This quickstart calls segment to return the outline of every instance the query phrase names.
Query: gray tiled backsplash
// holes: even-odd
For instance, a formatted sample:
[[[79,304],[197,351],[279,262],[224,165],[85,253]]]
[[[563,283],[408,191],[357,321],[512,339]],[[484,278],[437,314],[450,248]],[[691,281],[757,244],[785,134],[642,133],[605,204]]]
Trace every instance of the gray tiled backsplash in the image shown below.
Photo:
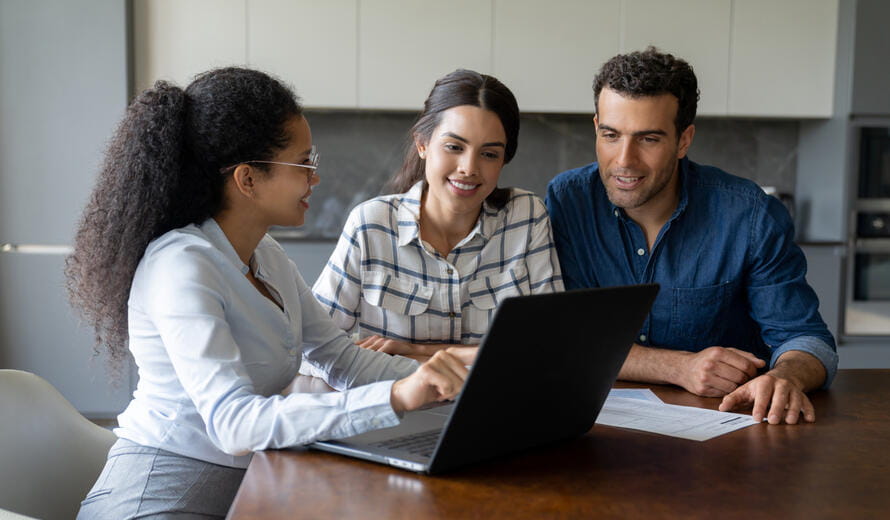
[[[317,238],[337,238],[350,208],[358,203],[381,193],[384,185],[401,163],[408,132],[416,117],[414,113],[362,111],[315,111],[306,112],[321,155],[321,184],[317,186],[311,199],[312,209],[305,226],[298,231],[301,236]],[[713,165],[765,185],[776,186],[780,192],[793,193],[797,155],[798,121],[700,118],[696,124],[696,135],[688,156],[696,162]],[[522,117],[518,151],[514,159],[502,172],[501,185],[528,188],[543,196],[548,181],[557,173],[595,160],[594,131],[591,115],[529,114]]]

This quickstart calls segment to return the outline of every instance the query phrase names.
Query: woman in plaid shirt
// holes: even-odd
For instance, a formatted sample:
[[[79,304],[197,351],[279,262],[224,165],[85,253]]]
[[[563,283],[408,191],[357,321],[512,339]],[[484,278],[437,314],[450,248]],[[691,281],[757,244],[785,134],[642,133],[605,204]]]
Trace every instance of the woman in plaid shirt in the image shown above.
[[[520,112],[513,93],[496,78],[468,70],[457,70],[436,81],[411,132],[403,166],[390,182],[394,194],[378,197],[360,204],[351,212],[336,248],[314,286],[313,293],[342,329],[353,332],[360,347],[422,359],[446,347],[470,364],[498,303],[506,297],[564,290],[547,212],[542,201],[530,192],[516,188],[497,188],[501,170],[516,154]]]

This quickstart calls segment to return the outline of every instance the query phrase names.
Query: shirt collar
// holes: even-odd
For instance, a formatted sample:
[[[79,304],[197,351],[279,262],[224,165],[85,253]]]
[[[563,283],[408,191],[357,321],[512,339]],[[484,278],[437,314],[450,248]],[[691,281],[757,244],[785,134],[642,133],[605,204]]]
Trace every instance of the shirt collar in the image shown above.
[[[421,180],[416,183],[405,193],[401,195],[397,213],[397,224],[398,246],[404,246],[409,244],[416,239],[419,240],[419,229],[420,207],[425,181]]]
[[[245,275],[250,271],[250,268],[242,262],[236,251],[219,225],[213,218],[209,218],[198,226],[211,243],[229,259],[229,261]],[[253,256],[250,262],[255,263]]]
[[[688,204],[689,196],[689,173],[690,163],[688,156],[684,156],[679,162],[678,172],[680,185],[679,188],[679,200],[678,205],[672,215],[670,220],[672,220],[684,212]]]
[[[685,156],[679,160],[677,174],[679,178],[679,199],[678,204],[668,221],[671,222],[684,212],[688,204],[689,196],[689,186],[688,177],[689,161],[688,156]],[[626,214],[624,210],[616,205],[612,204],[610,199],[610,212],[614,215],[622,219],[626,218]]]
[[[397,211],[397,225],[398,245],[403,246],[409,244],[416,239],[420,241],[419,230],[420,206],[423,193],[426,185],[423,179],[411,187],[408,192],[403,194]],[[500,211],[490,205],[486,199],[483,203],[482,210],[476,224],[465,239],[460,242],[458,246],[463,245],[478,235],[482,238],[483,242],[487,242],[498,228],[498,216]]]

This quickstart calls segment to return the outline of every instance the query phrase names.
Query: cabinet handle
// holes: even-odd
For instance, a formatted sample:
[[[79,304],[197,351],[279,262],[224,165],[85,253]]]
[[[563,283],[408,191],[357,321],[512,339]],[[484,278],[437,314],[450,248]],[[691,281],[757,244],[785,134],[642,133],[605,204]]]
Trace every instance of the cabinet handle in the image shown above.
[[[0,253],[42,254],[59,255],[67,255],[73,252],[72,246],[62,245],[32,244],[23,244],[3,243],[0,247]]]

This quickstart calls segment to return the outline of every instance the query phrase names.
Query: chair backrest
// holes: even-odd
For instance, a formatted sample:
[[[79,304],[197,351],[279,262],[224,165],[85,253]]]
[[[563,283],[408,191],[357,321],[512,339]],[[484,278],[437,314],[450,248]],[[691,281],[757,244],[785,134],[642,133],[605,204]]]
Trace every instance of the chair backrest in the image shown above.
[[[101,472],[109,449],[117,438],[113,433],[88,421],[47,381],[31,373],[15,370],[0,370],[0,508],[45,520],[74,518],[83,499]]]
[[[9,511],[0,508],[0,520],[39,520],[32,517],[22,515]]]

